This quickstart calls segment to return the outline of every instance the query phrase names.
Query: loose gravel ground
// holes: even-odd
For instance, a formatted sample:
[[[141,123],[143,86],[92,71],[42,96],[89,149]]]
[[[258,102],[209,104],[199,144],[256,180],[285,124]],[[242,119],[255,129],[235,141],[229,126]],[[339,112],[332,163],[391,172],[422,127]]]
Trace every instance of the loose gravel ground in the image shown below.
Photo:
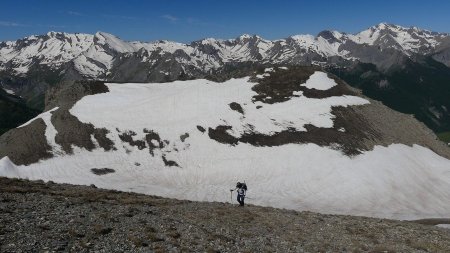
[[[257,206],[246,206],[242,208],[232,204],[196,202],[167,199],[139,194],[98,189],[94,187],[69,185],[0,178],[0,252],[187,252],[450,252],[450,229],[410,222],[360,217],[301,212]]]

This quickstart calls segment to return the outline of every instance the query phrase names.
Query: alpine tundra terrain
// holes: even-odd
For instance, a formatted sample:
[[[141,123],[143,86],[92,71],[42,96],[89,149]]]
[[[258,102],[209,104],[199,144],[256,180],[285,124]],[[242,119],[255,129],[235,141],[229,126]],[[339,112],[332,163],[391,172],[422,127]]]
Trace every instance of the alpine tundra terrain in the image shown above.
[[[23,123],[36,114],[35,110],[44,110],[44,92],[64,80],[103,80],[113,82],[163,82],[196,78],[204,78],[221,72],[255,63],[290,65],[321,65],[353,86],[361,89],[366,96],[381,101],[386,105],[401,112],[412,114],[445,139],[450,131],[450,36],[446,33],[439,33],[412,27],[408,28],[390,24],[382,23],[355,34],[351,34],[335,31],[322,31],[317,36],[307,35],[297,35],[277,40],[267,40],[255,35],[244,35],[228,40],[208,38],[186,44],[168,41],[142,42],[127,42],[111,34],[100,32],[93,34],[71,34],[59,32],[50,32],[44,35],[36,35],[13,41],[0,42],[0,84],[4,91],[0,92],[0,111],[3,119],[0,126],[0,134]]]
[[[96,189],[95,187],[69,185],[0,178],[0,252],[7,252],[254,252],[450,252],[450,230],[430,225],[446,221],[432,220],[416,221],[427,225],[410,222],[352,216],[343,216],[319,214],[310,212],[301,212],[249,205],[242,208],[228,203],[215,202],[211,203],[183,201],[138,194]]]
[[[238,180],[245,180],[249,186],[248,201],[258,205],[335,214],[346,214],[399,219],[446,218],[450,216],[450,148],[436,138],[435,134],[412,116],[393,111],[379,102],[366,97],[335,76],[318,67],[302,67],[287,66],[257,67],[218,73],[208,78],[164,83],[118,83],[94,81],[67,81],[48,92],[45,112],[0,137],[0,176],[88,185],[187,200],[225,202],[230,200],[230,190]]]

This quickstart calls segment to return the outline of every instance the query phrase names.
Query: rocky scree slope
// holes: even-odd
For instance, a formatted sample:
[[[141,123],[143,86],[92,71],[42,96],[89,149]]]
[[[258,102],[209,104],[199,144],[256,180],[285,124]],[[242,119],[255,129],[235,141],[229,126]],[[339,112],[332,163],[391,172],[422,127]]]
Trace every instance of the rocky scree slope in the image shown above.
[[[242,208],[234,204],[224,203],[208,203],[174,200],[139,194],[97,189],[93,187],[37,182],[23,180],[0,178],[0,252],[54,251],[63,252],[69,251],[86,252],[117,252],[121,251],[134,252],[266,252],[446,252],[450,250],[450,230],[429,225],[423,225],[410,222],[352,216],[327,215],[309,212],[300,212],[249,205]]]

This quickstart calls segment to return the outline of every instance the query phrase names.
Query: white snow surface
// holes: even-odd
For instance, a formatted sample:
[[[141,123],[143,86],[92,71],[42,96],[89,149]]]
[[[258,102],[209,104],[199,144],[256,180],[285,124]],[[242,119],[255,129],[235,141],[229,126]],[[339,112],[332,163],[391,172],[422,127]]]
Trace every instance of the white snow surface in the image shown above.
[[[442,228],[450,229],[450,224],[437,224],[439,225],[435,225]]]
[[[333,79],[328,78],[327,74],[323,72],[319,71],[315,71],[304,84],[300,85],[310,89],[323,90],[327,90],[337,85]]]
[[[307,210],[329,213],[347,214],[400,219],[411,219],[450,216],[450,161],[421,146],[410,146],[394,144],[387,147],[377,146],[372,150],[351,158],[337,150],[312,144],[292,144],[270,147],[259,147],[243,143],[234,146],[220,143],[209,138],[208,132],[202,133],[196,126],[216,128],[219,124],[233,126],[229,133],[237,137],[247,131],[269,134],[292,127],[305,132],[304,124],[312,124],[318,127],[332,127],[334,117],[331,113],[332,106],[359,106],[369,101],[353,96],[331,97],[323,99],[306,98],[300,93],[286,102],[269,104],[251,101],[254,93],[250,88],[256,83],[250,83],[246,77],[219,83],[206,80],[180,81],[169,83],[134,84],[106,84],[111,92],[83,97],[69,112],[83,122],[91,123],[98,128],[106,128],[111,132],[107,135],[115,144],[117,151],[106,152],[99,148],[91,152],[75,147],[73,156],[55,153],[55,157],[27,166],[16,166],[6,156],[0,160],[0,176],[50,180],[57,182],[88,185],[94,184],[98,187],[143,193],[181,199],[204,201],[230,201],[229,189],[238,181],[246,181],[249,187],[247,203],[299,210]],[[152,130],[170,143],[163,148],[154,150],[154,157],[145,149],[141,150],[120,141],[116,127],[121,131],[131,130],[137,133],[133,140],[143,139],[143,128]],[[93,174],[90,168],[114,168],[114,173],[100,176]],[[180,167],[166,167],[162,159],[163,154],[169,160],[177,162]],[[244,115],[229,108],[231,102],[239,103],[244,111]],[[46,135],[50,143],[56,132],[49,129]],[[51,112],[47,112],[40,116],[47,123]],[[179,137],[187,132],[190,136],[183,142]],[[314,80],[320,82],[325,79],[319,78]],[[255,107],[259,105],[265,105],[259,109]]]
[[[15,93],[13,90],[9,89],[3,87],[2,89],[7,93],[12,95],[16,94]]]

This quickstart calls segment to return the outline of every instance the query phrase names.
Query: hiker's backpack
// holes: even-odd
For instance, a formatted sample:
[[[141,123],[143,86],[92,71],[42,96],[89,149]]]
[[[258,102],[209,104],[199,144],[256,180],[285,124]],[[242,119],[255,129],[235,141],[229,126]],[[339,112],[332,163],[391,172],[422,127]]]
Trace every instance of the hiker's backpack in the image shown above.
[[[240,189],[241,188],[243,188],[246,192],[247,190],[247,185],[245,183],[241,183],[239,181],[236,186],[236,187]]]

